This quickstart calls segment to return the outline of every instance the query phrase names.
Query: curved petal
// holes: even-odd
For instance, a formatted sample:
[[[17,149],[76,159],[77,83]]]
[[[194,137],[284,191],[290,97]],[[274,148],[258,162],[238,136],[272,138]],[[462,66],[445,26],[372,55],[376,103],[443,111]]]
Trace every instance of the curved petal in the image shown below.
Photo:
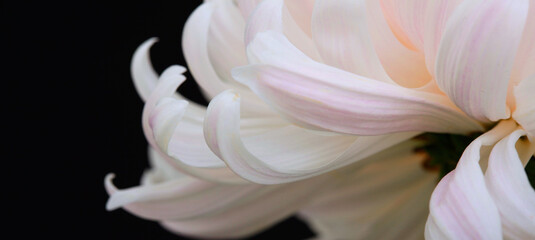
[[[362,135],[377,135],[396,132],[415,131],[462,133],[481,130],[481,126],[466,116],[453,106],[445,96],[422,92],[372,80],[315,62],[300,52],[281,34],[273,31],[258,34],[255,41],[248,45],[248,53],[262,63],[233,69],[234,78],[248,86],[267,103],[294,123],[307,128]]]
[[[293,19],[290,13],[282,0],[272,0],[270,1],[262,1],[257,7],[249,20],[248,19],[245,35],[245,44],[248,45],[256,36],[259,33],[267,31],[276,31],[282,33],[287,36],[290,41],[299,49],[310,57],[316,60],[321,59],[311,38],[307,35],[301,29]],[[255,63],[256,59],[252,56],[248,55],[249,63]]]
[[[385,70],[391,78],[397,83],[403,86],[412,88],[421,87],[431,80],[431,75],[427,71],[423,54],[409,49],[399,41],[389,27],[384,15],[379,0],[366,0],[367,12],[366,17],[373,43],[378,56]]]
[[[535,47],[533,43],[535,42],[535,1],[530,0],[528,14],[522,35],[522,38],[515,56],[515,60],[511,75],[511,81],[510,85],[516,86],[519,82],[528,77],[535,74]]]
[[[172,66],[164,71],[160,78],[158,84],[147,101],[143,110],[142,124],[145,136],[150,145],[156,149],[166,160],[172,166],[178,170],[194,176],[216,182],[239,183],[244,183],[244,180],[231,172],[228,168],[224,167],[209,169],[204,169],[194,168],[172,158],[168,155],[166,146],[170,138],[168,134],[174,129],[176,129],[176,124],[185,110],[184,109],[187,105],[181,100],[174,100],[168,99],[164,101],[165,105],[161,105],[161,100],[173,96],[177,87],[186,79],[182,74],[183,67],[177,66]],[[163,113],[163,115],[157,117],[158,113]],[[158,130],[155,134],[153,127]]]
[[[516,130],[508,136],[495,145],[490,155],[488,167],[485,176],[488,189],[500,213],[504,236],[508,239],[535,239],[535,191],[530,184],[520,158],[515,147],[516,142],[518,141],[520,136],[525,135],[524,130]],[[535,154],[535,148],[529,155]]]
[[[507,89],[516,52],[519,45],[528,10],[528,0],[510,1],[506,0],[478,1],[465,1],[459,5],[449,20],[441,41],[436,62],[436,78],[439,86],[461,109],[469,115],[481,121],[495,121],[509,118],[510,110],[506,105]]]
[[[213,3],[205,2],[192,13],[185,24],[182,36],[182,47],[186,61],[191,72],[196,81],[206,94],[211,98],[227,88],[226,84],[221,80],[213,68],[209,56],[207,46],[207,38],[212,15],[215,7]]]
[[[317,178],[305,181],[262,188],[277,188],[269,193],[256,194],[252,194],[238,203],[219,212],[214,214],[183,221],[163,221],[163,226],[172,231],[182,234],[198,236],[207,238],[228,239],[241,238],[255,233],[289,216],[294,213],[302,206],[311,201],[313,195],[328,185],[330,181],[323,178]]]
[[[455,169],[443,178],[433,192],[430,203],[430,214],[427,221],[425,235],[427,239],[502,239],[502,232],[499,212],[496,205],[487,189],[483,173],[479,164],[480,156],[480,150],[482,146],[491,146],[507,135],[517,127],[514,121],[502,121],[493,129],[477,138],[467,147]]]
[[[207,39],[207,44],[209,59],[215,71],[221,80],[227,83],[235,85],[238,84],[231,77],[230,71],[233,67],[240,66],[247,64],[247,61],[244,42],[245,22],[239,10],[232,1],[214,1],[215,6],[210,21]],[[235,86],[239,87],[243,86]]]
[[[151,47],[159,39],[155,38],[150,38],[141,44],[136,50],[132,58],[130,70],[134,84],[139,96],[141,97],[144,102],[146,101],[155,87],[157,83],[158,78],[158,74],[154,70],[150,61],[150,56],[149,51]]]
[[[285,0],[285,4],[287,7],[292,17],[297,24],[303,32],[307,34],[308,36],[312,36],[311,31],[311,20],[313,11],[316,1],[314,0]]]
[[[426,154],[415,154],[410,144],[400,144],[406,146],[399,151],[392,152],[375,161],[355,170],[351,166],[335,171],[340,180],[339,184],[331,187],[320,193],[317,199],[309,205],[303,208],[300,212],[315,231],[321,239],[421,239],[423,234],[425,219],[428,213],[427,208],[428,200],[435,185],[437,173],[428,172],[421,166]]]
[[[239,96],[227,90],[214,98],[209,105],[204,128],[206,141],[211,150],[228,164],[230,168],[239,175],[253,182],[264,184],[273,184],[289,182],[311,177],[344,166],[362,159],[418,134],[416,133],[406,133],[369,137],[358,137],[339,135],[319,135],[294,126],[290,126],[255,136],[242,139],[239,134],[240,106]]]
[[[423,42],[424,46],[424,52],[426,65],[429,73],[434,75],[435,71],[435,63],[440,41],[442,38],[443,33],[446,27],[446,23],[456,8],[463,0],[436,0],[432,1],[428,1],[425,17]]]
[[[423,42],[425,15],[427,8],[427,4],[432,1],[422,0],[404,0],[400,1],[388,0],[380,0],[382,10],[386,20],[392,31],[401,43],[411,50],[423,52]]]
[[[322,0],[318,0],[315,5],[312,17],[312,36],[320,54],[325,63],[330,65],[359,75],[385,82],[394,83],[386,73],[381,64],[373,46],[366,21],[366,6],[364,0],[355,1],[351,0],[338,1]]]
[[[520,84],[514,88],[514,93],[516,104],[516,108],[513,114],[513,118],[527,131],[529,136],[531,140],[535,140],[535,94],[534,96],[535,88],[535,74],[534,74],[520,82]]]
[[[252,115],[274,115],[265,104],[247,89],[236,88],[236,84],[231,84],[223,81],[216,72],[211,62],[208,51],[208,38],[212,17],[217,7],[216,3],[212,2],[205,2],[192,13],[185,24],[182,42],[182,48],[189,68],[196,81],[209,98],[212,98],[219,93],[227,89],[233,88],[239,91],[247,101],[244,104],[244,113]]]

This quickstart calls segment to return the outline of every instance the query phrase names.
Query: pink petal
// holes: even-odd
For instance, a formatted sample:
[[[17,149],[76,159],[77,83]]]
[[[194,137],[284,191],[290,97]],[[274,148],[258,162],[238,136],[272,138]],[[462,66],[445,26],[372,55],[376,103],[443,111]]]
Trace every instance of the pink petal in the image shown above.
[[[487,189],[483,173],[479,164],[480,156],[480,151],[483,146],[491,146],[515,129],[517,125],[512,121],[505,121],[498,124],[495,128],[479,137],[470,144],[464,152],[455,170],[451,172],[442,179],[433,193],[430,203],[430,214],[427,221],[425,235],[429,239],[502,239],[502,233],[499,213],[495,203]]]
[[[424,42],[423,40],[424,48],[425,60],[428,71],[434,76],[435,71],[435,67],[436,57],[438,50],[440,41],[442,38],[443,33],[446,27],[446,23],[456,8],[463,0],[436,0],[434,1],[429,1],[428,3],[427,10],[425,15],[424,30]]]
[[[313,10],[315,6],[316,2],[315,0],[285,0],[285,4],[287,7],[292,17],[304,33],[305,32],[308,36],[312,36],[311,29],[311,21]]]
[[[241,82],[248,86],[267,103],[291,121],[306,128],[361,135],[377,135],[396,132],[417,131],[464,133],[481,129],[480,125],[458,111],[455,107],[450,105],[449,100],[444,96],[417,91],[381,82],[375,81],[315,62],[296,49],[282,34],[273,31],[258,34],[255,40],[248,46],[248,54],[262,63],[234,69],[233,74],[236,80]]]
[[[226,162],[229,167],[240,176],[250,181],[263,184],[273,184],[290,182],[312,177],[355,162],[372,155],[395,144],[415,136],[417,133],[406,133],[369,137],[359,137],[340,135],[321,135],[293,126],[282,127],[278,129],[272,129],[267,132],[253,136],[240,138],[240,106],[239,96],[232,92],[228,91],[217,96],[209,105],[204,128],[207,144],[213,152]]]
[[[488,167],[485,176],[486,182],[490,193],[493,198],[500,213],[504,234],[507,239],[535,239],[535,191],[531,186],[525,172],[524,167],[515,147],[516,142],[518,141],[520,136],[525,135],[524,130],[517,130],[496,144],[492,150],[489,160]],[[531,143],[532,148],[528,158],[535,153],[535,143]]]
[[[507,88],[516,52],[520,42],[523,28],[526,20],[529,2],[525,0],[513,1],[499,0],[491,1],[466,1],[458,7],[448,21],[447,26],[442,38],[437,57],[436,68],[436,78],[439,86],[459,107],[469,115],[481,121],[494,121],[509,118],[510,110],[506,104]]]
[[[312,17],[312,33],[313,39],[324,62],[332,66],[360,75],[389,83],[394,83],[384,70],[375,51],[368,28],[366,16],[366,6],[365,1],[357,1],[347,0],[341,1],[317,0]]]
[[[425,18],[428,1],[424,0],[404,0],[400,1],[390,0],[380,0],[382,10],[386,20],[394,34],[402,44],[404,44],[409,49],[422,52],[423,50],[423,41]]]
[[[399,41],[389,27],[384,15],[379,1],[375,0],[366,0],[366,4],[368,11],[366,17],[373,43],[378,56],[385,70],[392,79],[400,85],[413,88],[422,86],[431,80],[431,76],[426,68],[423,54],[409,49]]]

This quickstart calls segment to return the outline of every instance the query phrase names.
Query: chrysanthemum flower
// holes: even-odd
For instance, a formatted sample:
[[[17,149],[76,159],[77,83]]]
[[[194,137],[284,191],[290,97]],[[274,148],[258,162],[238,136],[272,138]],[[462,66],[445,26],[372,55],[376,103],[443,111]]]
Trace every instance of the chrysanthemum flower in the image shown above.
[[[143,129],[152,148],[151,157],[154,169],[146,173],[142,186],[124,190],[116,190],[107,176],[106,187],[111,194],[107,209],[122,207],[139,216],[159,221],[167,228],[178,233],[213,238],[239,237],[254,233],[294,213],[302,215],[321,238],[329,239],[417,239],[425,236],[431,239],[454,239],[535,238],[535,193],[523,168],[535,151],[535,0],[448,0],[362,1],[348,0],[284,1],[280,0],[250,1],[211,0],[204,3],[190,16],[183,34],[183,49],[189,69],[210,103],[208,108],[188,102],[175,91],[185,79],[183,67],[171,66],[159,78],[152,68],[147,54],[154,38],[142,44],[132,59],[132,72],[138,92],[146,102],[143,114]],[[488,130],[466,148],[455,169],[443,178],[433,192],[438,174],[422,169],[422,160],[435,157],[432,152],[412,151],[423,144],[411,138],[425,132],[464,135]]]

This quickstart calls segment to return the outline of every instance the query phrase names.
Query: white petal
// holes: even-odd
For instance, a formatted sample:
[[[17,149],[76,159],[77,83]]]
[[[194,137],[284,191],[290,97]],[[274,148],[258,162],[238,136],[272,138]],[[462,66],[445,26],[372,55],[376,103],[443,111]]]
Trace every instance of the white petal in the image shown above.
[[[319,54],[311,38],[305,33],[302,30],[293,19],[289,11],[282,0],[272,0],[270,1],[263,1],[256,8],[254,13],[248,21],[245,34],[245,42],[247,46],[256,36],[259,33],[267,31],[276,31],[285,34],[296,47],[298,48],[310,57],[319,61],[320,57]],[[254,56],[248,55],[249,62],[252,63],[256,62]]]
[[[254,192],[243,198],[239,201],[225,209],[217,213],[200,217],[194,219],[181,221],[164,221],[162,225],[172,231],[182,234],[198,236],[206,238],[231,239],[244,237],[255,233],[289,216],[311,200],[313,195],[325,188],[331,181],[324,178],[317,178],[310,180],[289,184],[267,187],[263,185],[262,189],[276,189],[268,192],[264,190]]]
[[[247,64],[244,40],[245,22],[239,10],[232,1],[216,1],[214,11],[210,19],[207,44],[210,61],[215,71],[221,80],[234,85],[236,84],[231,76],[230,71],[233,67],[240,66]]]
[[[390,83],[394,83],[384,70],[375,51],[367,25],[366,12],[366,5],[364,0],[357,1],[349,0],[340,1],[318,0],[315,5],[312,17],[312,33],[313,39],[324,62],[332,66],[370,78]]]
[[[262,63],[234,69],[233,74],[234,78],[248,86],[266,102],[292,122],[307,128],[362,135],[378,135],[388,133],[410,131],[419,131],[464,133],[481,129],[478,123],[470,119],[453,106],[445,96],[418,91],[376,81],[315,62],[303,54],[290,43],[281,33],[269,31],[257,35],[255,39],[248,47],[248,54]]]
[[[239,132],[240,111],[239,106],[239,97],[234,93],[227,91],[215,97],[209,105],[204,128],[207,144],[234,172],[250,181],[265,184],[274,184],[295,181],[317,175],[349,164],[362,159],[402,141],[411,138],[417,134],[412,132],[372,137],[357,137],[339,135],[329,136],[320,135],[292,126],[275,130],[259,135],[241,139]]]
[[[517,125],[512,121],[502,121],[493,129],[474,140],[465,150],[456,168],[442,179],[434,191],[430,203],[430,214],[426,226],[425,234],[427,239],[502,239],[502,232],[500,218],[498,210],[485,184],[485,180],[480,166],[478,163],[480,159],[480,150],[482,146],[491,146],[515,129]]]
[[[232,88],[238,90],[246,100],[244,104],[244,109],[246,114],[257,115],[274,115],[266,105],[247,89],[238,89],[237,85],[223,81],[216,72],[211,62],[208,51],[208,36],[212,19],[212,15],[217,7],[215,3],[211,2],[205,2],[192,13],[185,24],[182,42],[182,48],[189,68],[196,81],[210,99],[222,91]]]
[[[514,88],[514,93],[516,104],[516,108],[513,114],[513,118],[527,131],[529,136],[531,140],[535,140],[535,78],[535,74],[534,74],[520,82],[520,84]]]
[[[384,14],[380,5],[380,1],[376,0],[366,0],[366,4],[368,11],[366,17],[373,43],[378,56],[385,70],[391,78],[400,85],[413,88],[422,86],[431,80],[431,76],[426,68],[423,54],[409,49],[399,41],[389,27]]]
[[[322,192],[315,201],[300,212],[322,239],[421,239],[423,235],[428,200],[435,185],[437,174],[429,172],[423,169],[422,162],[426,156],[425,154],[414,154],[412,145],[407,142],[400,148],[386,150],[381,153],[382,157],[362,167],[354,169],[350,166],[333,172],[340,179],[340,184],[329,188]]]
[[[159,39],[155,38],[150,38],[140,45],[136,50],[133,56],[131,63],[131,74],[133,79],[134,85],[139,95],[143,101],[146,101],[155,87],[158,79],[158,75],[153,69],[152,65],[150,61],[149,48]]]
[[[448,22],[440,44],[436,65],[436,78],[439,86],[459,107],[469,115],[481,121],[494,121],[509,118],[511,110],[506,106],[507,89],[516,52],[519,45],[528,9],[528,0],[509,1],[505,0],[477,0],[473,1],[465,1],[457,7]]]
[[[525,135],[524,130],[516,130],[494,146],[489,159],[489,164],[486,172],[485,177],[489,191],[495,202],[500,213],[504,234],[507,239],[535,239],[535,191],[530,184],[523,166],[516,149],[515,145],[521,135]],[[529,155],[530,157],[535,151],[535,147]],[[535,145],[535,143],[530,144]]]
[[[181,100],[167,100],[165,105],[160,105],[159,109],[161,113],[165,113],[161,116],[157,116],[155,111],[158,107],[159,100],[173,96],[178,86],[185,80],[180,67],[172,66],[165,71],[160,78],[158,84],[147,101],[144,108],[142,120],[144,133],[150,145],[156,149],[166,160],[169,164],[177,169],[186,173],[200,178],[218,182],[244,183],[245,181],[231,172],[228,168],[224,167],[209,169],[200,169],[189,166],[168,156],[166,147],[170,138],[168,134],[172,132],[171,129],[175,129],[185,106]],[[153,127],[159,131],[154,135]],[[219,161],[214,156],[212,161]],[[168,104],[174,103],[179,105]],[[157,126],[154,124],[162,124]],[[153,120],[151,124],[151,117]],[[163,150],[160,146],[164,147]]]

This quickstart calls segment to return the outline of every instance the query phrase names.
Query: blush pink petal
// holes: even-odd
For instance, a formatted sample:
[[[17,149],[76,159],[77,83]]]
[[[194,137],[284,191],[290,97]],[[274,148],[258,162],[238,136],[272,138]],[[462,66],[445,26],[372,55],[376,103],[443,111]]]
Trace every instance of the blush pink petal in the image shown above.
[[[429,72],[433,75],[435,74],[435,63],[440,41],[442,38],[443,33],[446,27],[446,24],[451,15],[456,8],[463,0],[435,0],[433,1],[428,1],[426,14],[425,15],[423,43],[424,47],[423,49],[425,57],[426,66]]]
[[[449,103],[448,99],[441,95],[422,92],[372,80],[313,61],[297,49],[281,34],[271,31],[258,34],[254,41],[248,46],[248,54],[257,59],[259,64],[233,69],[233,75],[236,80],[248,86],[267,103],[289,120],[300,126],[317,130],[325,130],[343,133],[362,135],[377,135],[397,132],[414,131],[465,133],[472,131],[481,130],[481,126],[466,116]]]
[[[426,226],[425,235],[427,239],[502,239],[502,231],[500,217],[497,206],[492,199],[492,196],[487,189],[483,173],[479,164],[480,158],[480,151],[483,146],[492,146],[501,139],[506,136],[516,128],[514,121],[502,121],[495,128],[479,137],[475,140],[467,147],[457,165],[456,169],[451,172],[443,178],[433,192],[430,203],[430,212]]]
[[[507,90],[515,55],[519,45],[528,10],[528,0],[509,1],[505,0],[475,0],[473,1],[465,1],[456,8],[448,22],[441,41],[437,57],[436,68],[436,80],[441,89],[465,112],[476,119],[486,122],[510,118],[510,108],[506,105]]]
[[[366,4],[364,0],[355,1],[351,0],[336,1],[324,0],[316,0],[314,11],[312,17],[312,37],[324,62],[332,66],[360,75],[377,80],[389,83],[394,83],[390,78],[383,68],[375,51],[369,31],[366,16]]]
[[[490,193],[500,213],[504,236],[508,239],[535,239],[535,191],[531,186],[525,172],[524,167],[515,146],[520,136],[525,135],[525,131],[521,130],[517,130],[496,144],[493,149],[490,155],[488,166],[485,176],[486,182]],[[531,147],[527,160],[535,153],[535,143],[530,143]]]
[[[388,25],[381,7],[380,1],[376,0],[366,0],[367,12],[366,16],[369,30],[375,50],[385,70],[392,79],[399,84],[406,87],[414,88],[423,86],[431,80],[431,75],[426,70],[424,55],[420,52],[414,51],[408,48],[398,40]]]
[[[229,167],[237,174],[250,181],[263,184],[275,184],[295,181],[315,176],[363,159],[400,142],[419,134],[412,132],[369,137],[359,137],[333,134],[322,135],[294,126],[288,126],[277,129],[272,129],[268,132],[250,137],[240,138],[240,97],[231,91],[227,91],[220,94],[210,103],[205,121],[204,131],[207,144],[213,152],[226,162]]]
[[[392,31],[399,41],[408,48],[415,51],[423,52],[423,42],[425,18],[428,3],[432,1],[422,0],[380,0],[381,7],[385,18]]]

